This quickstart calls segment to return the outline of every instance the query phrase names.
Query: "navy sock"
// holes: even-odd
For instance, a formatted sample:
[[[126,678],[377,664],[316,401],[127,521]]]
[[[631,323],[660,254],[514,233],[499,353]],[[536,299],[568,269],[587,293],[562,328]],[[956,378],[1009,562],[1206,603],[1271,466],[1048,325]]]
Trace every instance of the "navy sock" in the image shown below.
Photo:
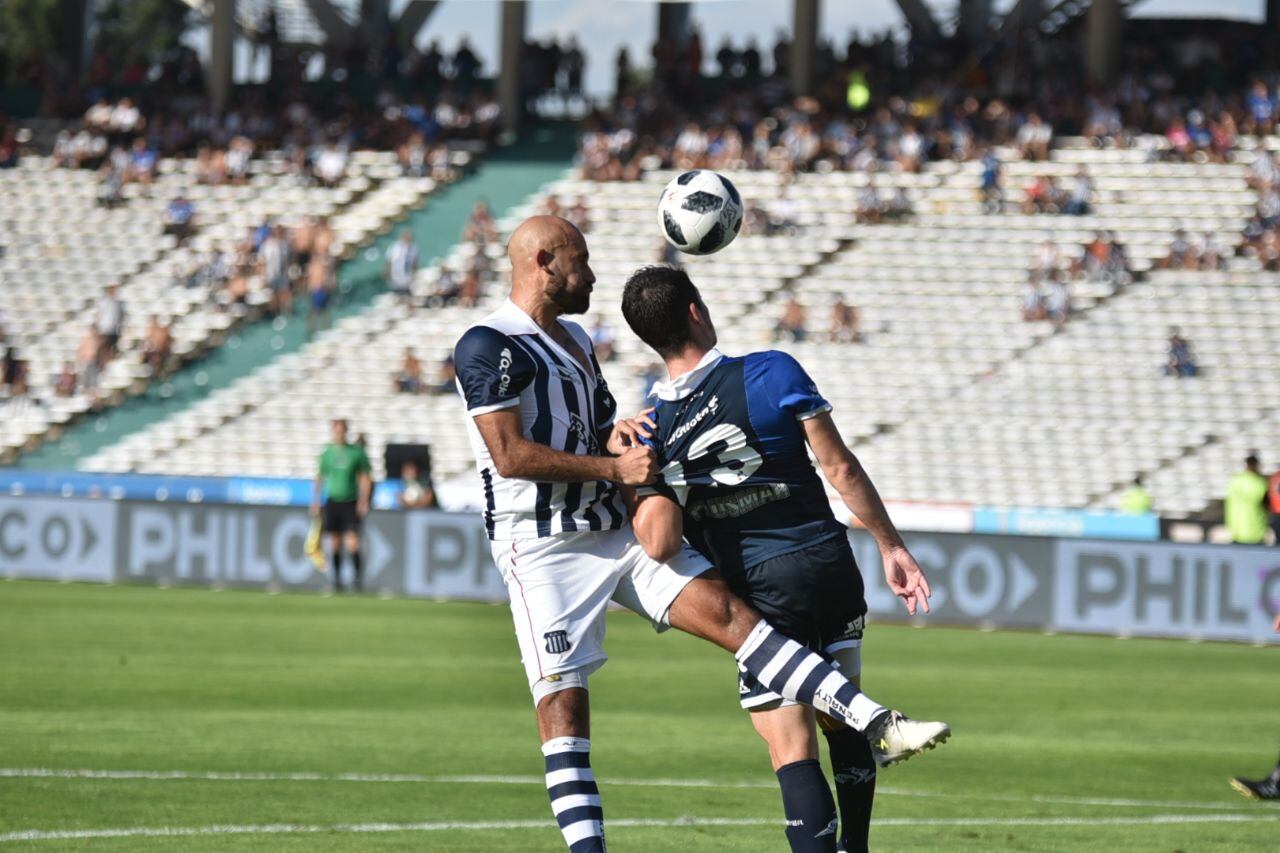
[[[865,853],[868,849],[868,837],[875,790],[877,768],[866,736],[851,729],[842,728],[834,731],[824,731],[828,745],[840,814],[841,832],[841,849],[847,853]]]
[[[785,765],[776,771],[781,790],[787,825],[786,835],[793,853],[837,853],[837,817],[835,803],[818,760],[804,760]]]

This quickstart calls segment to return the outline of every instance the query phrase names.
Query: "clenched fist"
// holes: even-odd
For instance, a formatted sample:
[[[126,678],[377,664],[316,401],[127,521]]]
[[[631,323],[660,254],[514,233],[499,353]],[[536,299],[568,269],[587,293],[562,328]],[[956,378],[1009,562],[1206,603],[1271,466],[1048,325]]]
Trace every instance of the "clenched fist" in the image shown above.
[[[630,448],[614,459],[614,475],[611,479],[623,485],[634,486],[651,484],[657,477],[657,457],[652,449],[644,446],[636,446]]]

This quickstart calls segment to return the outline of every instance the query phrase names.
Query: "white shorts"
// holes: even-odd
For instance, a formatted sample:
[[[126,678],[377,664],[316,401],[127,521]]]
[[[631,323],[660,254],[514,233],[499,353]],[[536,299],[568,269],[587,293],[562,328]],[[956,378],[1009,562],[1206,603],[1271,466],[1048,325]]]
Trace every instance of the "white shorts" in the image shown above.
[[[659,632],[669,627],[668,610],[684,587],[694,578],[713,568],[709,562],[688,546],[668,564],[657,563],[643,551],[629,525],[619,530],[566,533],[543,538],[492,542],[492,553],[508,590],[515,629],[528,681],[536,697],[553,691],[539,688],[539,682],[559,683],[561,674],[575,671],[584,678],[602,665],[607,658],[603,648],[606,609],[612,600],[648,618]]]

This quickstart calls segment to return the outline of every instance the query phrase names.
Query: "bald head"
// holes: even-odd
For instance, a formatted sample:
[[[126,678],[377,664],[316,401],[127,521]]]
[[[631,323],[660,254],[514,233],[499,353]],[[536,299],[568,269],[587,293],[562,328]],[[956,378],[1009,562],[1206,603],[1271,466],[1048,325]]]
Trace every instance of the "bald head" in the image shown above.
[[[548,311],[554,315],[584,313],[588,308],[595,277],[588,264],[588,250],[583,235],[575,225],[561,217],[542,215],[528,218],[513,232],[508,244],[508,255],[512,270],[512,298],[528,310],[535,308]]]

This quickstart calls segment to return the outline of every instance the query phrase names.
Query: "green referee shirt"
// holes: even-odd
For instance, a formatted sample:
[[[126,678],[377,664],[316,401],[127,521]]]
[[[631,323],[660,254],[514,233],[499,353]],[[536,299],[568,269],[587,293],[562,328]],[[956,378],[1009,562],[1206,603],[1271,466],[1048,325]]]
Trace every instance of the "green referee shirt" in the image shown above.
[[[355,501],[358,496],[358,482],[360,473],[368,473],[372,470],[365,449],[355,444],[328,444],[319,458],[319,475],[323,481],[328,500],[342,502]]]

